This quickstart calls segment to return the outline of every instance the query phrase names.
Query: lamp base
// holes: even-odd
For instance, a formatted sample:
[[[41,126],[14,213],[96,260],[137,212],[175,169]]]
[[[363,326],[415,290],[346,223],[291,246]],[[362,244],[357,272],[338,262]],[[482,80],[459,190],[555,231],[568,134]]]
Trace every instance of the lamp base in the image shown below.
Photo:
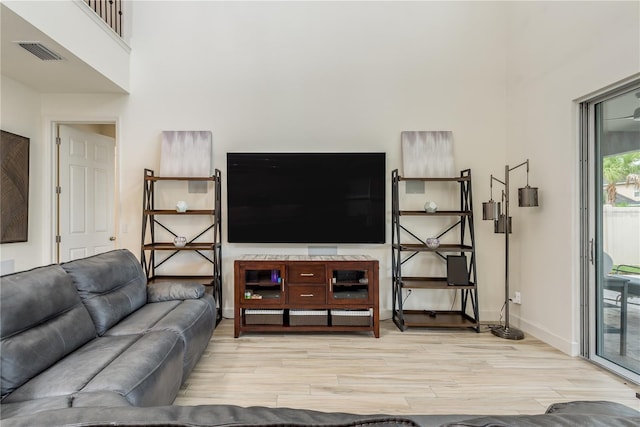
[[[521,330],[510,327],[500,326],[492,329],[491,328],[491,332],[495,335],[501,338],[513,340],[520,340],[524,338],[524,334]]]

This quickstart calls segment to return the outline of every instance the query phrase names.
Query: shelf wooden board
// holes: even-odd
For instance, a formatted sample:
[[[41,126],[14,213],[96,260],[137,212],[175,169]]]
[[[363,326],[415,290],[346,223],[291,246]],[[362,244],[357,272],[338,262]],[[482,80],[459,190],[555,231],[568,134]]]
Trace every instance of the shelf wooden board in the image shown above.
[[[472,215],[472,211],[453,211],[451,210],[447,211],[445,210],[441,211],[439,210],[435,212],[426,212],[423,210],[400,210],[399,213],[400,216],[468,216]]]
[[[468,285],[448,285],[446,277],[429,277],[403,276],[401,280],[403,288],[412,289],[448,289],[452,290],[459,289],[475,289],[475,284],[471,283]]]
[[[183,251],[206,250],[214,250],[214,243],[210,242],[204,242],[202,243],[188,243],[183,247],[177,247],[172,243],[159,243],[147,244],[143,245],[142,250],[162,250]]]
[[[174,209],[163,209],[161,210],[144,210],[144,215],[215,215],[215,210],[188,210],[184,212],[178,212]]]
[[[145,180],[150,181],[208,181],[215,182],[215,176],[205,177],[176,177],[144,176]]]
[[[471,177],[470,176],[458,177],[410,177],[412,178],[399,176],[398,179],[400,181],[413,181],[436,182],[463,182],[470,181]]]
[[[480,324],[469,316],[459,311],[433,311],[403,310],[404,328],[413,327],[436,328],[442,327],[445,328],[478,328]]]
[[[295,332],[372,332],[372,326],[356,326],[334,325],[327,326],[309,325],[300,325],[292,326],[287,324],[279,325],[250,325],[242,324],[242,332],[276,332],[280,333]]]
[[[425,245],[427,244],[420,244],[401,243],[391,245],[396,249],[403,251],[428,252],[470,252],[475,251],[473,247],[468,245],[452,244],[441,244],[436,248],[430,248]]]
[[[246,285],[251,286],[272,287],[282,287],[281,283],[273,282],[269,280],[259,280],[257,281],[246,281]]]

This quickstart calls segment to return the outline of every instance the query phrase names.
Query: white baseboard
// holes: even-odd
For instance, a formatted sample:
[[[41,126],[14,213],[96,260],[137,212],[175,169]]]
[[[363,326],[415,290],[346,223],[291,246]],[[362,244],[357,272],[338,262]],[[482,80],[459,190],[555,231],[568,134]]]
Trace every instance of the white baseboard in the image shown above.
[[[516,325],[526,333],[567,354],[573,357],[580,355],[580,347],[579,342],[573,341],[569,341],[551,332],[544,328],[529,322],[516,316],[512,316],[512,319],[515,325]]]

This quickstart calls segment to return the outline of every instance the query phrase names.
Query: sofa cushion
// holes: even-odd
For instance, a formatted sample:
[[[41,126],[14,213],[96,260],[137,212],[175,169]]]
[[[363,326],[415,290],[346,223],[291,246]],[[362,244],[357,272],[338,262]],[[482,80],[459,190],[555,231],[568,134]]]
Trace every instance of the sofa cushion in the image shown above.
[[[130,406],[129,402],[122,396],[114,392],[97,392],[95,393],[84,393],[62,396],[57,396],[26,401],[22,402],[10,403],[1,405],[0,418],[1,419],[31,415],[41,412],[57,409],[61,409],[75,407],[83,407],[106,406],[113,407],[126,406]]]
[[[134,406],[148,406],[167,405],[172,403],[176,396],[182,383],[182,365],[185,352],[184,344],[176,334],[166,331],[153,331],[141,336],[136,342],[98,374],[83,388],[83,392],[91,392],[108,390],[117,392],[123,396]]]
[[[164,302],[147,304],[140,308],[105,332],[104,336],[132,335],[145,333],[149,331],[162,319],[183,302],[181,301],[166,301]]]
[[[23,385],[8,396],[3,403],[10,403],[50,397],[71,395],[78,392],[113,361],[127,351],[140,337],[135,335],[115,337],[99,337],[78,349]]]
[[[596,414],[585,414],[567,413],[564,414],[522,415],[488,416],[469,419],[464,421],[445,424],[441,427],[546,427],[550,426],[559,427],[571,427],[575,426],[586,427],[637,427],[640,423],[640,417],[630,417]]]
[[[215,304],[211,295],[205,294],[198,300],[177,300],[152,303],[146,305],[135,312],[106,332],[105,336],[134,334],[145,333],[149,331],[165,330],[173,332],[181,338],[185,347],[185,355],[183,367],[183,378],[187,377],[199,359],[208,344],[215,325]]]
[[[169,404],[176,396],[182,380],[182,362],[184,354],[183,342],[173,333],[166,331],[158,331],[140,335],[99,337],[71,354],[18,389],[5,399],[5,403],[11,403],[57,396],[73,395],[79,393],[109,391],[117,393],[125,397],[130,404],[143,406]]]
[[[95,324],[98,334],[102,335],[111,327],[146,303],[147,294],[146,287],[146,279],[140,264],[132,253],[125,249],[121,249],[61,264],[62,268],[70,275]]]
[[[96,330],[90,316],[69,277],[60,266],[52,265],[5,276],[0,280],[0,333],[2,350],[0,356],[1,388],[3,397],[55,363],[62,358],[91,340],[96,336]]]
[[[208,345],[213,331],[215,327],[215,304],[211,295],[207,294],[200,299],[196,300],[186,300],[169,313],[154,326],[153,330],[165,330],[172,331],[177,334],[181,338],[185,345],[185,353],[183,367],[183,377],[186,379],[195,366]]]
[[[147,288],[147,302],[151,303],[174,300],[197,299],[202,297],[205,292],[205,288],[203,284],[172,282],[162,282],[149,285]]]
[[[419,425],[408,416],[390,415],[363,415],[321,412],[301,409],[253,407],[244,407],[229,405],[203,405],[201,406],[164,406],[149,408],[126,407],[122,408],[73,408],[34,415],[30,417],[19,417],[7,420],[6,426],[3,421],[3,427],[29,427],[44,425],[48,427],[93,426],[107,426],[208,427],[244,427],[248,426],[295,427],[311,426],[338,427],[428,427],[440,425],[429,421]],[[437,420],[446,419],[446,416],[437,416]]]

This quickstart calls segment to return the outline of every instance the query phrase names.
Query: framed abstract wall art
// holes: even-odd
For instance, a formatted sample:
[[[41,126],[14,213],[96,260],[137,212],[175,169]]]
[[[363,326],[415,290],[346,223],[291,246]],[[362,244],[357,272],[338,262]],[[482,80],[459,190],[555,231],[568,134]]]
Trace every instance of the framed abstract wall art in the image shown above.
[[[0,167],[1,171],[0,194],[0,243],[26,242],[28,237],[29,177],[29,138],[4,131],[0,131]]]

